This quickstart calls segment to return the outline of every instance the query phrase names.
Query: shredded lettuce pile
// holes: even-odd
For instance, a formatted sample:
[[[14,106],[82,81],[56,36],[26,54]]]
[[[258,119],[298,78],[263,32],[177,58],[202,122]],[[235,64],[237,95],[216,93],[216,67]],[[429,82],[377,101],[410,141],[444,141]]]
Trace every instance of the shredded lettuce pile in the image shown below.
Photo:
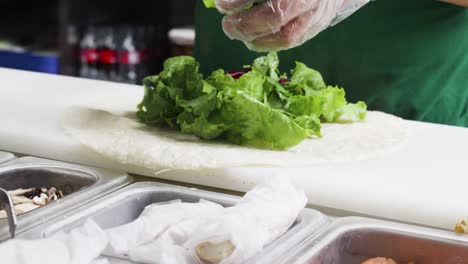
[[[311,137],[321,138],[321,122],[357,122],[365,120],[367,107],[363,101],[353,104],[348,103],[345,97],[345,91],[341,88],[326,85],[320,73],[298,62],[288,78],[287,74],[280,75],[278,70],[279,60],[276,53],[270,53],[266,56],[260,57],[239,77],[235,78],[221,69],[215,71],[205,79],[199,71],[199,65],[194,58],[185,56],[170,58],[165,62],[163,71],[158,75],[145,78],[144,83],[146,91],[143,100],[138,106],[137,116],[143,123],[154,126],[168,126],[187,134],[193,134],[205,140],[223,140],[235,144],[266,149],[281,150],[290,148]]]

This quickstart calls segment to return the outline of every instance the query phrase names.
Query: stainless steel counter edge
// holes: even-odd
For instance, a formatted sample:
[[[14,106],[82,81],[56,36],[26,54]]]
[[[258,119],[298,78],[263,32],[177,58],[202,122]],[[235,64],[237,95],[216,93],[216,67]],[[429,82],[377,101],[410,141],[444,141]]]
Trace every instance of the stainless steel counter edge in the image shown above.
[[[335,220],[313,236],[311,236],[296,248],[289,257],[283,258],[277,263],[286,264],[299,264],[306,263],[307,259],[317,253],[332,242],[334,239],[347,232],[362,229],[369,229],[387,232],[400,233],[405,235],[409,235],[427,238],[427,239],[468,245],[468,236],[458,234],[444,230],[399,223],[362,217],[343,217]]]
[[[92,185],[69,195],[43,207],[27,213],[18,217],[18,222],[17,233],[18,235],[44,222],[47,222],[63,214],[106,195],[132,183],[133,178],[125,173],[117,172],[86,166],[63,162],[31,157],[22,157],[0,165],[0,173],[11,170],[27,168],[52,168],[65,170],[67,169],[91,175],[97,179]],[[7,232],[0,226],[0,241],[8,238]]]

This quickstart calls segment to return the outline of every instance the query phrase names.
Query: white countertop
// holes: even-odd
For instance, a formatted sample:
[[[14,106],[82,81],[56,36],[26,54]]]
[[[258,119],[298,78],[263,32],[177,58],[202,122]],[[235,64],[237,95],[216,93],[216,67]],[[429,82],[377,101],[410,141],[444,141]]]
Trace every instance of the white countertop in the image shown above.
[[[0,164],[7,162],[13,159],[14,159],[15,156],[11,153],[5,152],[0,151]]]
[[[154,171],[117,164],[98,155],[82,146],[63,132],[59,124],[60,113],[68,107],[78,105],[90,105],[96,107],[121,103],[136,105],[142,97],[143,89],[137,86],[3,69],[0,68],[0,149],[13,152],[66,161],[120,170],[154,177],[239,191],[246,191],[263,179],[276,175],[288,177],[298,186],[305,190],[312,204],[371,215],[443,228],[451,229],[458,220],[468,216],[468,204],[464,195],[468,189],[468,173],[466,167],[468,160],[468,128],[463,128],[408,121],[409,133],[409,142],[406,147],[388,156],[357,162],[299,168],[239,168],[184,172],[170,171],[155,175]]]

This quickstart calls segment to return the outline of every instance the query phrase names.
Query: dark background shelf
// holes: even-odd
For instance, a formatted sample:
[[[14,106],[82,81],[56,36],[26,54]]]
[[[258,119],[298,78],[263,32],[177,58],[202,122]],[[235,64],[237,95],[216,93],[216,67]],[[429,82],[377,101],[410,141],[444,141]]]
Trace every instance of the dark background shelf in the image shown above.
[[[170,28],[190,25],[194,23],[195,0],[172,0],[168,1],[152,0],[36,0],[0,0],[0,40],[8,40],[29,50],[56,51],[61,58],[60,73],[72,75],[76,74],[67,69],[68,60],[64,58],[68,51],[67,42],[67,31],[71,27],[77,27],[80,31],[89,26],[97,26],[104,25],[108,26],[127,25],[144,25],[157,27],[165,36],[157,41],[158,48],[163,47],[163,58],[170,56],[166,34]]]
[[[56,37],[58,33],[58,6],[59,0],[50,0],[46,1],[36,0],[0,0],[0,39],[9,39],[14,41],[19,44],[37,49],[56,48],[58,41]]]

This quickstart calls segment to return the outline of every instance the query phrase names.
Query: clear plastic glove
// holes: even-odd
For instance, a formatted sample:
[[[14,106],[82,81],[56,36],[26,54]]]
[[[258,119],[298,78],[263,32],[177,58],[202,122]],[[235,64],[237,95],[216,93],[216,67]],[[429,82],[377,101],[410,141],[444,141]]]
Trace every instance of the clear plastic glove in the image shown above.
[[[258,0],[216,0],[216,6],[220,12],[226,14],[223,20],[223,27],[224,31],[229,38],[243,41],[249,49],[260,52],[267,51],[284,50],[299,46],[308,40],[314,37],[325,29],[342,21],[371,0],[268,0],[264,1]]]

